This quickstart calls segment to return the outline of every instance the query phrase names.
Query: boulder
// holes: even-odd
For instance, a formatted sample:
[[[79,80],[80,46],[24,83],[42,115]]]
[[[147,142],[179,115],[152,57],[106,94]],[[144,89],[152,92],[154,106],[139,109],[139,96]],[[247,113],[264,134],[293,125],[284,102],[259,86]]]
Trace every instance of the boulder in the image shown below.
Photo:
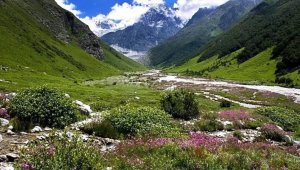
[[[13,162],[19,158],[19,155],[18,155],[14,153],[9,153],[7,154],[6,155],[6,156],[9,162]]]
[[[13,130],[13,126],[11,124],[8,128],[8,130]]]
[[[31,133],[36,133],[44,131],[43,130],[41,127],[37,126],[35,126],[31,131]]]
[[[284,137],[284,141],[289,144],[293,144],[294,142],[293,140],[289,135],[285,135]]]
[[[85,114],[90,115],[92,112],[92,110],[90,106],[85,104],[82,102],[78,100],[76,100],[75,103],[79,108],[82,113]]]
[[[8,160],[6,155],[0,155],[0,162],[6,162]]]
[[[7,163],[2,162],[4,163],[0,163],[0,170],[14,170],[13,164]],[[1,2],[1,1],[0,0],[0,2]]]
[[[8,135],[15,135],[15,134],[12,130],[8,129],[7,132]]]
[[[1,126],[5,126],[9,125],[9,120],[2,118],[0,118],[0,124]]]

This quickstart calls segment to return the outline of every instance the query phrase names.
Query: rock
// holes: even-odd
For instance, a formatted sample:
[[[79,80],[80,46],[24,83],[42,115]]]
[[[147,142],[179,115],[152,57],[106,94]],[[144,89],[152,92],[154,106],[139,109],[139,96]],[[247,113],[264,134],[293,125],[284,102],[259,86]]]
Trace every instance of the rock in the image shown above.
[[[29,133],[24,132],[20,132],[21,135],[27,135]]]
[[[90,106],[85,104],[82,102],[78,100],[76,100],[75,103],[79,108],[82,113],[85,114],[90,115],[92,112],[92,110]]]
[[[13,130],[13,126],[11,124],[8,128],[8,130]]]
[[[41,127],[37,126],[35,126],[31,131],[31,133],[36,133],[44,131],[43,130]]]
[[[52,129],[48,127],[44,128],[45,131],[52,131]]]
[[[0,163],[0,170],[14,170],[13,164],[7,163]]]
[[[6,94],[5,97],[10,100],[14,98],[17,94],[15,93],[8,93],[10,94]]]
[[[112,167],[107,167],[106,170],[112,170]]]
[[[8,160],[6,155],[0,155],[0,162],[6,162]]]
[[[284,138],[285,142],[289,144],[293,144],[294,142],[292,138],[288,135],[285,135]]]
[[[279,130],[283,131],[283,128],[277,125],[276,126]]]
[[[6,156],[9,162],[13,162],[19,158],[19,155],[18,155],[14,153],[8,153],[10,154],[6,154]]]
[[[67,132],[66,135],[69,139],[72,139],[74,135],[72,132]]]
[[[83,142],[87,142],[89,140],[89,136],[84,134],[83,134],[80,136]]]
[[[0,118],[0,124],[1,126],[5,126],[9,125],[9,120],[2,118]]]
[[[140,97],[135,97],[136,100],[140,100]]]
[[[0,144],[3,140],[2,135],[0,133]]]
[[[70,98],[70,95],[69,94],[65,94],[66,99],[67,98]]]
[[[8,129],[7,132],[8,135],[15,135],[15,134],[12,130]]]
[[[35,137],[39,140],[45,140],[47,138],[44,136],[37,136]]]

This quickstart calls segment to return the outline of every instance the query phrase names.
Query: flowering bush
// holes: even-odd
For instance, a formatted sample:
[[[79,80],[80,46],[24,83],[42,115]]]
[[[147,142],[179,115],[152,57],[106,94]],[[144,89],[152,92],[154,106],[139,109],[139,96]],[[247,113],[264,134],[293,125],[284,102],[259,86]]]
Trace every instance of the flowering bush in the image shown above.
[[[222,142],[221,140],[203,133],[191,133],[188,138],[175,139],[173,138],[155,138],[146,140],[144,139],[131,140],[118,145],[115,151],[106,153],[101,153],[98,148],[91,142],[85,143],[79,140],[75,136],[73,140],[66,138],[51,138],[46,141],[31,144],[28,149],[24,149],[19,160],[16,164],[16,169],[30,170],[37,169],[105,169],[110,166],[114,169],[299,169],[300,159],[297,149],[290,147],[279,147],[274,145],[262,143],[241,143],[237,140],[233,138],[231,140]]]
[[[8,112],[6,108],[0,108],[0,118],[5,118],[9,117]]]
[[[199,111],[198,104],[195,98],[195,94],[189,91],[181,89],[182,90],[173,91],[169,92],[161,98],[161,105],[164,110],[175,118],[189,120],[198,116],[199,115]]]
[[[251,118],[251,114],[245,111],[241,110],[231,110],[227,111],[224,111],[219,113],[219,116],[221,119],[228,120],[232,121],[247,120]]]
[[[261,127],[261,132],[264,137],[268,139],[270,139],[276,141],[282,142],[286,140],[285,139],[286,132],[285,132],[277,126],[272,124],[266,124]]]
[[[77,117],[71,100],[65,97],[65,95],[58,92],[52,89],[44,87],[29,89],[22,92],[15,97],[13,99],[11,103],[11,116],[16,118],[23,122],[27,122],[43,126],[62,128],[76,121]]]
[[[286,130],[289,131],[293,131],[297,129],[300,123],[300,114],[294,111],[283,108],[275,107],[268,107],[264,108],[261,108],[257,109],[256,113],[265,116],[269,118],[274,122],[278,123],[281,126]]]

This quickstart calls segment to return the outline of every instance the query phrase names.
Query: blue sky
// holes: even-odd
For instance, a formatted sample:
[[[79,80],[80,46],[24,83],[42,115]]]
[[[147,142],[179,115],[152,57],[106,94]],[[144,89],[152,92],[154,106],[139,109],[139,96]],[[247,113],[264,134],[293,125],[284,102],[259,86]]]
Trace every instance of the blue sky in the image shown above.
[[[118,3],[119,4],[126,2],[130,4],[132,3],[132,0],[68,0],[69,3],[72,3],[76,5],[76,8],[82,12],[83,13],[79,15],[82,17],[89,16],[95,16],[99,14],[100,13],[105,15],[109,13],[111,11],[111,7]],[[166,2],[169,6],[173,6],[173,4],[177,1],[175,0],[166,0]]]

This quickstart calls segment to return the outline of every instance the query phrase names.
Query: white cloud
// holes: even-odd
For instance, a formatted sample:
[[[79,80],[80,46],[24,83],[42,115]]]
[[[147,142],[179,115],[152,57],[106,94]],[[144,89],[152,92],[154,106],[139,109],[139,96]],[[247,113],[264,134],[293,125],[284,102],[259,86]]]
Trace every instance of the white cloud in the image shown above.
[[[189,20],[199,9],[200,8],[217,6],[221,5],[228,1],[229,0],[176,0],[178,1],[174,4],[174,8],[177,8],[176,15],[183,20]]]
[[[133,0],[133,4],[145,6],[157,6],[158,5],[166,3],[163,1],[165,0]]]
[[[68,0],[55,0],[57,4],[61,6],[63,8],[73,13],[74,15],[79,16],[81,13],[81,11],[77,10],[75,4],[69,3]]]
[[[93,32],[100,36],[101,36],[109,32],[113,32],[118,30],[123,29],[134,24],[138,22],[141,16],[147,12],[151,8],[156,7],[162,4],[165,4],[165,0],[135,0],[130,4],[126,2],[120,4],[116,3],[111,9],[111,10],[107,15],[99,14],[96,16],[82,18],[78,15],[82,14],[80,10],[76,9],[76,5],[68,2],[68,0],[55,0],[61,7],[71,12],[75,15],[86,24],[88,25]],[[177,0],[173,7],[177,9],[175,13],[180,18],[185,21],[191,18],[200,8],[207,7],[218,6],[228,1],[229,0]],[[109,28],[104,28],[99,26],[99,24],[104,24]]]

